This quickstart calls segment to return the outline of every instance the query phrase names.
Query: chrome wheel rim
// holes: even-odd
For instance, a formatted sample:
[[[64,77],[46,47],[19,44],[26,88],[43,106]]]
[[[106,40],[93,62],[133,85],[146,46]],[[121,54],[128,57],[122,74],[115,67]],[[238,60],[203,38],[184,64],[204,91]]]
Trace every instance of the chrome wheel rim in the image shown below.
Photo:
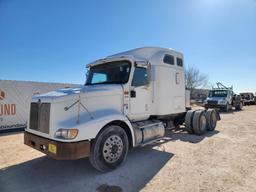
[[[106,140],[103,146],[103,157],[106,162],[111,163],[115,163],[119,159],[122,154],[123,150],[123,143],[121,137],[117,135],[112,135]]]

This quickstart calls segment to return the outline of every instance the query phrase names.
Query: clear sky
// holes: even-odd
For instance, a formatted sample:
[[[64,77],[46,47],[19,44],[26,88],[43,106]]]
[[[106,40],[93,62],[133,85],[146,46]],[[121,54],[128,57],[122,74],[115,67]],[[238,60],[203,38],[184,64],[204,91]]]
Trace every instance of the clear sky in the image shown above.
[[[57,82],[84,83],[85,75],[85,66],[88,62],[122,51],[143,46],[156,46],[173,48],[184,53],[186,65],[197,67],[202,72],[209,75],[209,79],[212,83],[220,81],[227,85],[234,85],[235,91],[256,91],[256,0],[128,0],[124,1],[112,0],[103,1],[95,0],[88,1],[56,0],[0,0],[0,79],[41,81],[50,82]]]

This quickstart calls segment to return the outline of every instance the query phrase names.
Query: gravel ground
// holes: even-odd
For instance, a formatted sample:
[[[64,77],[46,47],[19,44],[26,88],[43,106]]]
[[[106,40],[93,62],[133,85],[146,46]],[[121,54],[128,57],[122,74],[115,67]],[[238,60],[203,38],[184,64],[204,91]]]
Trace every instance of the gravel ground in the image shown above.
[[[233,112],[221,114],[222,119],[219,123],[215,132],[209,132],[203,136],[190,135],[181,130],[169,131],[164,142],[159,144],[131,150],[125,163],[121,167],[114,171],[103,174],[98,172],[90,166],[88,159],[83,159],[75,161],[57,161],[47,157],[41,153],[23,145],[23,134],[7,134],[0,136],[0,192],[14,191],[25,192],[29,191],[38,192],[42,191],[57,192],[59,191],[90,192],[96,191],[101,192],[121,192],[148,191],[152,192],[161,191],[189,192],[200,191],[237,191],[256,192],[256,106],[250,106],[245,108],[240,112]]]

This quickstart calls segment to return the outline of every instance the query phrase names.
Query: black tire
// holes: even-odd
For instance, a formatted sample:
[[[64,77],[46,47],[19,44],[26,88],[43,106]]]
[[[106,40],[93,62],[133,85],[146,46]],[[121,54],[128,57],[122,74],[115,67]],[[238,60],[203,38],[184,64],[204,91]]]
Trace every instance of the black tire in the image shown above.
[[[185,120],[185,128],[187,132],[188,130],[188,133],[193,134],[193,125],[192,125],[194,113],[195,113],[195,110],[190,110],[186,113]]]
[[[193,132],[197,135],[203,135],[205,132],[207,128],[207,122],[205,112],[206,111],[200,110],[196,111],[195,112],[193,118]]]
[[[211,131],[215,130],[217,123],[217,115],[216,110],[212,109],[210,109],[206,111],[207,128],[207,130]]]
[[[120,126],[114,125],[110,125],[105,128],[101,131],[93,142],[91,148],[91,153],[89,159],[93,167],[102,172],[105,172],[113,170],[119,166],[119,165],[125,161],[128,152],[129,144],[128,138],[126,132]]]
[[[224,110],[223,108],[224,112],[229,112],[229,104],[225,105]]]
[[[242,101],[241,103],[240,101],[239,106],[236,106],[236,110],[240,111],[241,109],[242,111],[243,105]]]

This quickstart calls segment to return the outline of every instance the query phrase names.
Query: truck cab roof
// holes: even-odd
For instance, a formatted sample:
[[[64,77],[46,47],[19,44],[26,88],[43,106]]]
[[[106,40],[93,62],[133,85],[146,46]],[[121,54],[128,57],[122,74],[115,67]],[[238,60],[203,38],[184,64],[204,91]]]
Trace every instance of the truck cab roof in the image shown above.
[[[153,47],[140,47],[142,48],[138,48],[134,49],[108,56],[103,59],[100,59],[88,64],[87,67],[90,67],[102,64],[107,62],[119,60],[124,60],[143,61],[147,61],[151,63],[153,64],[151,65],[166,65],[163,60],[165,56],[166,55],[170,55],[174,57],[179,58],[183,60],[183,54],[172,49],[167,48]]]

